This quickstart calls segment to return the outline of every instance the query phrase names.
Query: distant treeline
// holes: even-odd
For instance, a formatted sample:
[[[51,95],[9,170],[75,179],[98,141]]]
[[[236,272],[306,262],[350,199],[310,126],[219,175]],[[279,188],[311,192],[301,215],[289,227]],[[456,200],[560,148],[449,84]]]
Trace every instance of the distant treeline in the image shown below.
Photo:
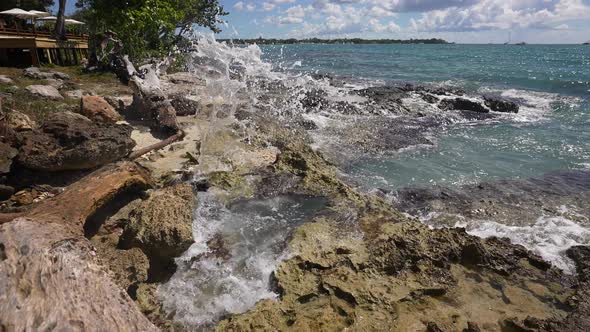
[[[347,39],[321,39],[317,38],[303,39],[271,39],[260,38],[256,39],[220,39],[219,41],[233,42],[235,44],[256,44],[260,45],[289,44],[448,44],[448,42],[442,39],[438,39],[434,38],[430,39],[411,39],[407,40],[389,39],[363,39],[359,38]]]

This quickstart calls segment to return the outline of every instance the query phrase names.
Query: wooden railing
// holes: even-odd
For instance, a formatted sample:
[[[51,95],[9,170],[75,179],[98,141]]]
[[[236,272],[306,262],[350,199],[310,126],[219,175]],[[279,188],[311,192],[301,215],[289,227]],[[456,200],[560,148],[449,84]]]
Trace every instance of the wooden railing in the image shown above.
[[[0,26],[0,35],[10,35],[12,36],[48,38],[53,39],[52,32],[48,31],[41,31],[34,29],[36,28],[31,29],[15,28],[4,27]],[[66,38],[70,40],[81,40],[88,41],[88,35],[86,34],[67,33]]]

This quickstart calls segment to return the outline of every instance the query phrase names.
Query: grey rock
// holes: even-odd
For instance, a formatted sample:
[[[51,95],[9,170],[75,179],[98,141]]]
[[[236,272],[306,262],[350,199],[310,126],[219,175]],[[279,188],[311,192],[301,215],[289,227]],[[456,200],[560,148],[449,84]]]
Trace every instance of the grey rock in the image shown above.
[[[13,84],[14,82],[13,80],[6,75],[0,75],[0,84]]]
[[[60,100],[64,99],[63,97],[55,87],[48,85],[31,85],[27,87],[26,86],[26,90],[35,95],[47,98],[54,100]]]
[[[42,71],[36,67],[29,67],[24,70],[23,75],[29,78],[36,79],[46,79],[44,80],[50,79],[69,80],[70,78],[69,76],[63,73],[59,72],[47,71],[48,72]]]
[[[82,90],[74,90],[70,91],[64,92],[64,96],[67,98],[74,99],[80,99],[84,95],[84,91]]]

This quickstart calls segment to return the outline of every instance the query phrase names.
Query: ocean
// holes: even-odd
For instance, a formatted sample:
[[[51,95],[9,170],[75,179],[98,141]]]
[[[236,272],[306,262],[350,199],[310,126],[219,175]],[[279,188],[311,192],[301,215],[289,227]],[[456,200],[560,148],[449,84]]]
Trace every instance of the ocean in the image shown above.
[[[519,100],[522,105],[519,114],[505,121],[492,121],[484,126],[468,122],[460,123],[445,129],[445,133],[437,138],[436,147],[428,149],[411,149],[394,158],[369,157],[347,167],[354,176],[363,177],[368,186],[395,187],[411,185],[444,184],[458,185],[492,179],[529,177],[559,170],[586,169],[590,166],[590,47],[583,45],[402,45],[327,45],[305,44],[301,45],[263,46],[263,58],[273,64],[277,70],[285,70],[297,73],[329,74],[369,84],[398,84],[403,83],[440,84],[462,88],[471,93],[500,92],[503,96]]]
[[[590,130],[590,47],[571,45],[303,45],[235,46],[202,38],[187,55],[190,71],[207,83],[197,97],[203,104],[222,105],[211,117],[210,132],[215,131],[215,121],[224,121],[243,112],[275,117],[282,125],[304,131],[312,146],[339,169],[340,177],[360,190],[381,197],[407,216],[433,228],[463,227],[471,234],[482,237],[502,236],[533,251],[567,273],[573,273],[573,264],[563,252],[572,245],[590,245]],[[284,244],[296,227],[308,221],[326,206],[323,200],[291,195],[270,199],[257,198],[226,206],[209,193],[200,193],[193,228],[196,243],[177,261],[178,271],[159,291],[165,310],[175,315],[175,321],[194,330],[211,330],[218,321],[228,315],[248,311],[258,300],[278,297],[269,288],[269,278],[280,262],[290,256]],[[519,106],[518,114],[495,111],[486,103],[489,97]],[[226,261],[209,254],[208,243],[220,238],[231,256]],[[458,100],[480,111],[449,109],[448,105]],[[236,120],[236,133],[245,125]]]

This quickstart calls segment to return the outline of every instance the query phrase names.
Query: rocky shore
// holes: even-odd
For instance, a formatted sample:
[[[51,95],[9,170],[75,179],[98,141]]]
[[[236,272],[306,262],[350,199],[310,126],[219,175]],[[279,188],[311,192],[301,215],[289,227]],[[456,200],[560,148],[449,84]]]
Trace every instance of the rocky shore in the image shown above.
[[[449,121],[485,121],[519,111],[518,102],[491,95],[473,96],[457,89],[408,85],[360,88],[340,100],[319,90],[309,90],[296,101],[274,98],[253,100],[242,90],[237,101],[211,98],[206,79],[189,73],[160,74],[155,99],[146,98],[145,90],[119,83],[113,76],[100,77],[49,70],[28,69],[23,72],[12,71],[0,80],[2,103],[0,129],[0,330],[194,330],[201,328],[178,320],[180,313],[165,306],[160,291],[180,267],[213,256],[219,266],[230,260],[232,255],[221,232],[208,239],[196,238],[195,224],[208,224],[195,213],[200,204],[198,193],[210,193],[218,203],[228,207],[241,202],[297,195],[321,199],[325,206],[280,242],[288,254],[272,273],[267,286],[277,297],[260,301],[244,313],[226,313],[207,328],[222,331],[342,331],[586,331],[590,328],[589,247],[571,247],[566,254],[575,264],[575,274],[566,274],[530,251],[503,238],[477,238],[461,228],[432,228],[404,214],[437,212],[487,215],[513,211],[501,217],[508,220],[534,220],[533,216],[517,207],[525,204],[557,210],[560,199],[584,199],[590,190],[586,182],[580,183],[575,174],[553,175],[526,182],[485,183],[456,192],[446,188],[417,189],[408,188],[389,193],[366,192],[348,181],[339,167],[338,154],[315,148],[314,137],[337,137],[341,150],[395,152],[405,147],[432,144],[431,137]],[[362,120],[337,127],[323,127],[313,118],[337,110],[332,116],[368,116]],[[298,112],[282,118],[269,110],[269,104],[289,102]],[[207,247],[206,253],[182,260],[195,245]],[[569,190],[550,190],[552,182],[567,182]],[[512,200],[518,190],[528,195],[518,195],[522,201]],[[330,87],[338,87],[340,83],[331,78]],[[502,197],[492,204],[491,197]]]

